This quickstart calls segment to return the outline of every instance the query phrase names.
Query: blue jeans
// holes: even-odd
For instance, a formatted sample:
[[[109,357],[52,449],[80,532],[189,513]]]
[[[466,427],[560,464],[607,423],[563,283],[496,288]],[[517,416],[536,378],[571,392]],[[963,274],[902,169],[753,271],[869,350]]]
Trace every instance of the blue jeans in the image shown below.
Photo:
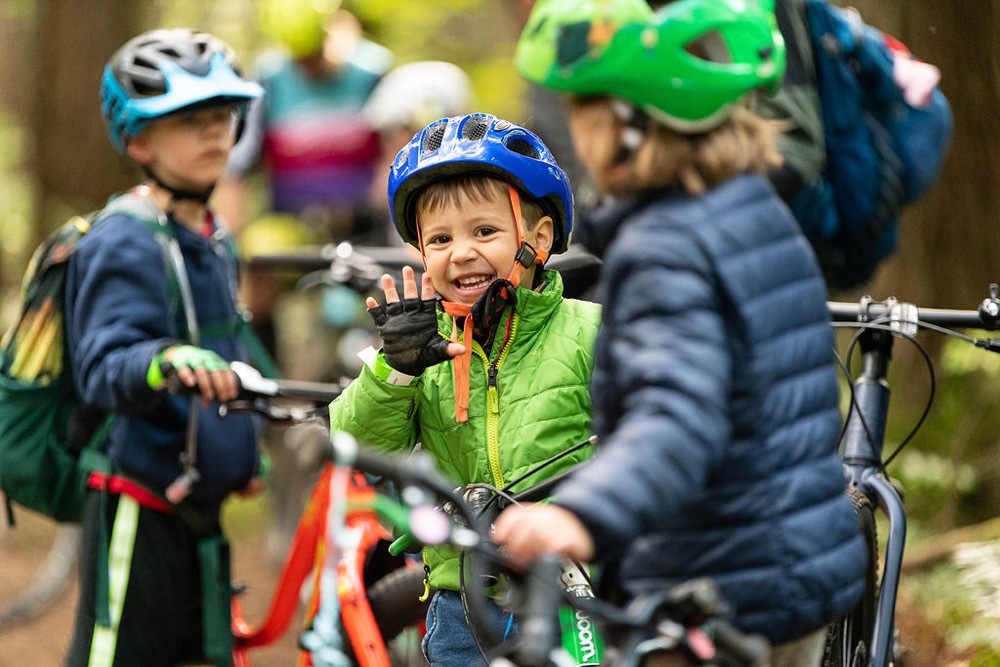
[[[422,643],[422,650],[427,661],[434,667],[462,667],[483,666],[487,664],[479,648],[467,622],[460,593],[453,591],[438,591],[434,595],[428,608],[426,624],[426,633]],[[516,632],[516,623],[512,623],[510,612],[495,605],[491,605],[492,622],[498,634],[505,637],[513,636]],[[482,649],[487,650],[492,647],[484,645]]]

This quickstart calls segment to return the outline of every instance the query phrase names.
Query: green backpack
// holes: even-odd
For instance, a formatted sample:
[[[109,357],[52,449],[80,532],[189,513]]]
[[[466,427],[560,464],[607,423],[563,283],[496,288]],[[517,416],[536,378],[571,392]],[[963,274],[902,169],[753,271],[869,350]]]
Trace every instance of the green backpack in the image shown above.
[[[8,521],[13,522],[11,503],[16,503],[61,522],[80,521],[88,473],[93,470],[107,470],[108,465],[98,446],[104,440],[113,418],[106,416],[90,435],[70,437],[71,421],[78,404],[69,365],[64,326],[64,294],[68,265],[81,238],[107,214],[127,212],[145,221],[153,234],[173,239],[170,229],[158,221],[157,213],[147,198],[129,193],[111,200],[104,209],[70,219],[48,237],[35,251],[23,278],[19,316],[0,342],[0,487],[6,498]],[[180,304],[176,265],[170,261],[165,261],[173,304]]]

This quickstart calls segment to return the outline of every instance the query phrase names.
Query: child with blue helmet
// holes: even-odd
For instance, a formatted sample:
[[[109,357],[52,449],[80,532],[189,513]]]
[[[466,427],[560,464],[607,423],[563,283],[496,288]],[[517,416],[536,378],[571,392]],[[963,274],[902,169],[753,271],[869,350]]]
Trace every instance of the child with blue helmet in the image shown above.
[[[600,310],[596,304],[563,298],[562,276],[544,266],[549,255],[566,251],[574,217],[569,180],[538,137],[523,127],[488,114],[476,113],[433,121],[397,154],[389,176],[388,193],[392,220],[402,239],[420,250],[425,269],[419,284],[411,268],[403,269],[401,291],[389,275],[382,277],[385,304],[369,298],[368,305],[383,342],[382,351],[372,351],[360,376],[331,406],[331,429],[346,432],[385,450],[404,452],[419,444],[458,485],[485,484],[516,493],[587,458],[591,447],[573,448],[590,436],[589,381]],[[484,663],[473,631],[468,625],[461,605],[458,554],[445,547],[424,549],[428,585],[435,593],[428,610],[424,652],[431,664],[465,666]],[[497,633],[511,625],[509,613],[496,608]]]
[[[224,170],[246,105],[261,94],[259,85],[241,78],[231,48],[212,35],[188,29],[159,29],[129,39],[108,61],[101,84],[101,108],[113,148],[139,165],[147,180],[131,190],[111,199],[79,243],[67,271],[66,306],[68,353],[80,406],[80,429],[91,429],[109,414],[115,418],[101,446],[109,466],[90,475],[84,511],[79,607],[67,665],[170,665],[196,663],[231,664],[229,555],[219,524],[220,505],[230,493],[257,487],[259,419],[237,414],[221,420],[213,401],[232,400],[238,387],[228,362],[248,358],[237,332],[244,321],[237,307],[237,267],[230,239],[206,203]],[[163,391],[172,375],[201,397],[174,396]]]

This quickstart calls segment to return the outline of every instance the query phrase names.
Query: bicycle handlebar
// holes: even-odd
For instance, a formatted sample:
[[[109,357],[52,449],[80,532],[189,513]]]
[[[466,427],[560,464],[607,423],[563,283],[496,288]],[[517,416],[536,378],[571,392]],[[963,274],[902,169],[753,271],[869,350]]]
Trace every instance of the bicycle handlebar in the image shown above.
[[[983,300],[977,310],[967,310],[920,308],[913,304],[900,301],[893,297],[883,301],[876,301],[866,294],[858,303],[831,302],[827,304],[832,320],[844,323],[888,319],[891,324],[901,326],[910,325],[914,327],[922,323],[948,328],[974,328],[994,331],[1000,329],[1000,301],[997,284],[990,284],[989,296]]]
[[[517,664],[525,667],[551,665],[552,652],[561,647],[558,613],[560,605],[569,604],[637,635],[657,630],[663,617],[677,619],[674,625],[684,630],[671,647],[688,646],[687,641],[706,619],[711,618],[712,638],[715,648],[734,659],[734,665],[758,665],[769,650],[767,643],[758,637],[744,634],[719,616],[722,606],[717,590],[711,580],[700,580],[672,589],[672,594],[659,598],[653,606],[625,609],[594,598],[577,598],[560,586],[564,559],[552,555],[537,559],[526,573],[512,575],[513,580],[521,582],[526,595],[517,645]],[[332,437],[333,463],[394,480],[402,488],[401,497],[406,498],[412,489],[428,491],[437,499],[453,502],[465,525],[450,528],[447,538],[424,542],[431,544],[447,543],[452,546],[482,556],[470,559],[471,581],[480,581],[485,568],[484,559],[509,566],[498,547],[490,539],[490,525],[465,499],[452,481],[439,472],[431,458],[419,451],[405,457],[382,454],[360,444],[350,435],[338,433]],[[486,629],[486,595],[469,594],[466,599],[477,628]],[[412,524],[409,528],[421,539],[423,530]]]
[[[536,560],[528,574],[533,583],[528,589],[523,618],[519,624],[519,640],[517,654],[519,664],[532,667],[546,665],[551,650],[560,645],[561,632],[558,620],[558,610],[563,601],[563,591],[557,586],[562,572],[562,559],[553,555],[543,555]]]
[[[359,257],[389,269],[400,269],[407,265],[418,269],[421,265],[419,259],[414,257],[408,246],[366,246],[356,247],[348,242],[327,244],[322,246],[305,246],[298,252],[257,255],[248,259],[246,265],[252,268],[284,268],[313,271],[329,268],[334,263],[354,257]]]
[[[230,363],[230,369],[236,374],[239,387],[238,398],[219,405],[219,415],[224,416],[230,412],[257,412],[272,421],[286,421],[301,422],[323,411],[344,389],[344,385],[336,384],[264,378],[258,370],[243,362],[236,361]],[[287,399],[306,404],[304,405],[284,405],[272,399]],[[186,393],[192,391],[176,382],[171,391]]]

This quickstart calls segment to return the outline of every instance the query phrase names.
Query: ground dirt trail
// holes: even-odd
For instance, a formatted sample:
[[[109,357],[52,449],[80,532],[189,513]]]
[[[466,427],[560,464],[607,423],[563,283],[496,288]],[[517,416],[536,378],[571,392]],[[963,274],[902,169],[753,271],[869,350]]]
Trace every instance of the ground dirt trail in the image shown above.
[[[74,618],[77,591],[75,578],[54,607],[38,618],[15,628],[0,630],[0,667],[60,667],[67,648]],[[42,561],[55,529],[54,524],[23,510],[16,509],[18,524],[14,529],[0,529],[0,600],[22,589]],[[232,544],[233,555],[232,574],[234,582],[248,586],[241,599],[248,621],[255,622],[264,617],[279,574],[279,566],[266,556],[265,531],[260,529],[248,531]],[[297,620],[283,639],[275,645],[258,649],[252,653],[254,667],[294,667],[296,659]]]

